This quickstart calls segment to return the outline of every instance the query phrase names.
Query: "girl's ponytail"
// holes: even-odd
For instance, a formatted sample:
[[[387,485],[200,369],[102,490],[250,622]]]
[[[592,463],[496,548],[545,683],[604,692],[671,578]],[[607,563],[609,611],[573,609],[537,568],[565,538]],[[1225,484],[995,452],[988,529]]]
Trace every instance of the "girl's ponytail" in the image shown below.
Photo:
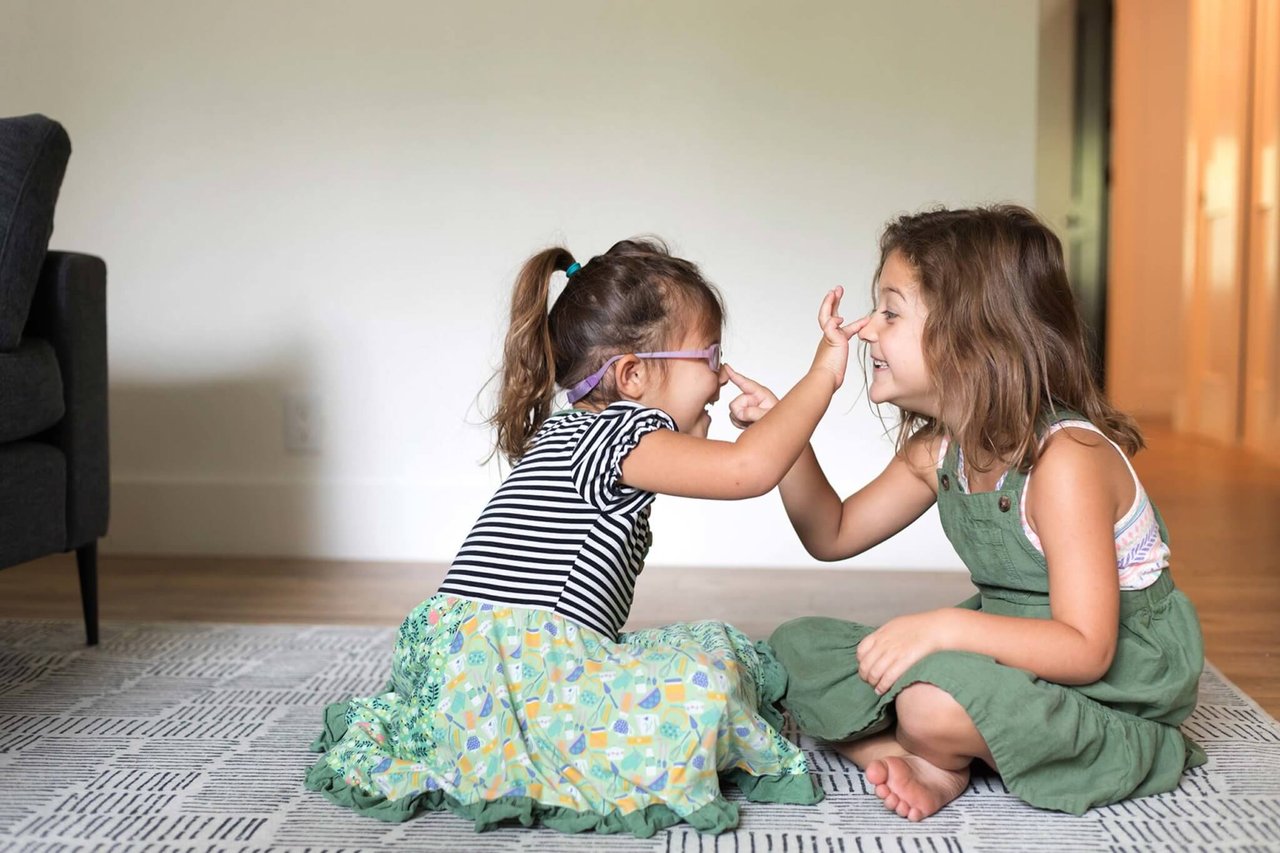
[[[496,449],[513,463],[524,455],[533,436],[548,416],[556,388],[555,361],[548,319],[548,304],[550,277],[554,272],[567,270],[575,259],[565,248],[556,247],[541,251],[526,262],[516,281],[511,302],[510,323],[505,342],[497,409],[489,420],[496,430]]]

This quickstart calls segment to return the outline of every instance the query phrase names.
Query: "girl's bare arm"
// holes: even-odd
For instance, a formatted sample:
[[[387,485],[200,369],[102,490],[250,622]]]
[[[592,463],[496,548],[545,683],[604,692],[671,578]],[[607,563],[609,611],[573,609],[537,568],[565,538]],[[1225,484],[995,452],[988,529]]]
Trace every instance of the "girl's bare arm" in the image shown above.
[[[647,434],[622,462],[621,479],[625,485],[656,493],[719,499],[738,499],[758,496],[771,490],[785,476],[803,450],[844,377],[848,359],[848,342],[866,322],[865,317],[842,328],[843,319],[837,314],[842,288],[837,288],[827,294],[819,311],[819,322],[824,334],[810,369],[794,388],[749,430],[743,432],[735,442],[718,441],[662,430]]]
[[[1129,471],[1115,450],[1094,433],[1075,431],[1074,437],[1063,432],[1049,439],[1028,485],[1028,516],[1042,543],[1049,569],[1050,619],[1007,617],[968,611],[954,611],[946,647],[989,655],[1005,665],[1026,669],[1047,680],[1065,684],[1081,684],[1095,682],[1109,669],[1115,652],[1119,620],[1119,586],[1114,536],[1114,522],[1132,504],[1135,489]]]
[[[932,446],[936,443],[912,438],[903,453],[897,454],[872,482],[842,501],[825,476],[811,447],[806,447],[781,484],[781,492],[788,517],[806,550],[816,559],[834,561],[854,556],[896,534],[920,517],[936,500],[936,486],[933,481]]]

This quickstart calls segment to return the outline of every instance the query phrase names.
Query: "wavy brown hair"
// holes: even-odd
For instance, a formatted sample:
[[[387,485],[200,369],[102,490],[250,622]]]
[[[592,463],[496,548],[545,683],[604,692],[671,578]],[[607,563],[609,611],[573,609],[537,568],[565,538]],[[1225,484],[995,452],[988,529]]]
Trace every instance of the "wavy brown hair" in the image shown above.
[[[1024,472],[1038,460],[1040,432],[1060,409],[1072,410],[1084,416],[1131,455],[1143,447],[1142,435],[1133,419],[1111,406],[1097,385],[1081,319],[1066,275],[1060,239],[1030,211],[1014,204],[956,210],[939,209],[903,216],[889,223],[882,234],[876,284],[888,255],[898,251],[914,270],[928,312],[923,333],[923,355],[942,406],[941,419],[900,408],[899,451],[911,435],[939,435],[947,427],[973,470],[986,471],[999,464],[1015,465]]]
[[[625,240],[580,265],[548,312],[551,277],[575,264],[573,255],[563,247],[546,248],[528,260],[518,275],[511,298],[510,325],[505,341],[496,409],[489,420],[496,430],[495,449],[513,463],[526,454],[532,439],[549,414],[557,385],[568,388],[592,373],[612,355],[668,349],[694,327],[717,337],[723,325],[724,309],[720,295],[692,262],[672,256],[664,242],[656,238]],[[601,406],[619,400],[613,377],[608,374],[581,402]],[[663,361],[655,361],[655,370],[665,370]]]

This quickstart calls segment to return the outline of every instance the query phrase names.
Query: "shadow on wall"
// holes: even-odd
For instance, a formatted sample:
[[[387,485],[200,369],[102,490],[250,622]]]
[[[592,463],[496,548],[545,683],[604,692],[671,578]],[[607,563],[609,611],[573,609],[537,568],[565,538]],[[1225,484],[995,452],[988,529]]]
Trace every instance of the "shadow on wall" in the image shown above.
[[[229,554],[263,556],[307,553],[324,540],[327,510],[323,484],[335,460],[319,452],[327,423],[320,399],[307,391],[317,386],[300,356],[250,374],[168,384],[128,379],[111,383],[110,394],[112,484],[111,525],[102,550],[116,554]]]

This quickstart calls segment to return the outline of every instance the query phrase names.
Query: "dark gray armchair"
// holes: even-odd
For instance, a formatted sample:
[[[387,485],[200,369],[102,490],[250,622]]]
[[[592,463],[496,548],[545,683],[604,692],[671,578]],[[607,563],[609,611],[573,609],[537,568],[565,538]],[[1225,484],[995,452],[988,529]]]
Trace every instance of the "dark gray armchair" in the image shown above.
[[[57,198],[71,149],[69,139],[61,124],[39,115],[0,119],[0,569],[55,553],[76,551],[88,645],[98,642],[97,541],[107,530],[109,497],[106,318],[106,267],[101,259],[89,255],[47,251]]]

